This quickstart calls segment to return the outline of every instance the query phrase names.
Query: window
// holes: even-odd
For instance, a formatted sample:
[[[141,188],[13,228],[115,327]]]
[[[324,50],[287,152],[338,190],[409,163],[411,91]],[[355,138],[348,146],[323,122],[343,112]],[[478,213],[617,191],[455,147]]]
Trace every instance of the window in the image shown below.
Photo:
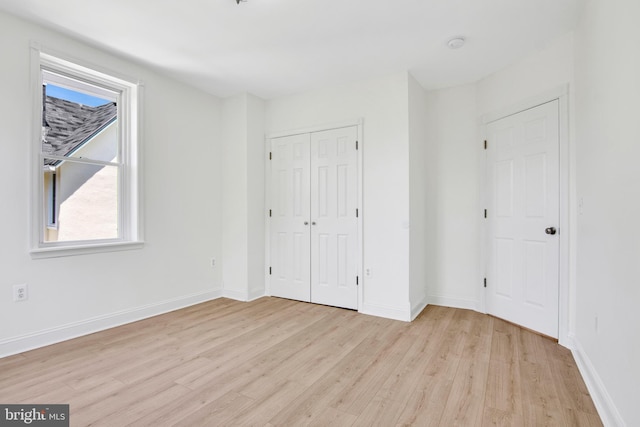
[[[46,53],[33,46],[32,58],[34,65],[34,110],[35,114],[33,152],[32,254],[36,257],[73,255],[81,253],[125,249],[141,246],[139,167],[138,117],[140,85],[108,72],[100,71]]]

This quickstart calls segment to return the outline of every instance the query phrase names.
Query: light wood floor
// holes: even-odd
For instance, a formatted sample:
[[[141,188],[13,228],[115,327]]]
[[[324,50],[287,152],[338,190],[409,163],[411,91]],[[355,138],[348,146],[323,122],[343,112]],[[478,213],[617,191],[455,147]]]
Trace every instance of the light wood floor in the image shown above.
[[[219,426],[250,425],[289,426],[312,425],[377,426],[413,425],[470,426],[597,426],[602,425],[570,352],[552,341],[495,318],[465,310],[429,306],[412,324],[363,315],[352,311],[273,298],[265,298],[249,303],[221,299],[0,360],[0,403],[70,403],[72,426],[102,425],[107,426]]]

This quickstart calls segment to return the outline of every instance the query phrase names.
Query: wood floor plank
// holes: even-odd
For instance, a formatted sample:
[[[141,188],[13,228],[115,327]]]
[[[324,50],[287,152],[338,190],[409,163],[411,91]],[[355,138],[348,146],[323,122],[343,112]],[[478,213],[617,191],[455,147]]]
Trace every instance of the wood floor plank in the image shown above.
[[[447,401],[444,411],[439,423],[442,425],[455,426],[481,425],[483,415],[485,395],[485,385],[487,380],[488,366],[488,362],[484,360],[461,359]]]
[[[463,350],[449,395],[440,424],[453,426],[480,425],[482,421],[490,357],[492,323],[491,318],[468,311],[460,311],[458,316],[464,326],[460,332],[462,336]]]
[[[518,337],[521,330],[512,324],[499,319],[493,318],[493,326],[489,367],[487,378],[484,406],[483,425],[490,426],[522,425],[523,421],[522,396],[522,387],[520,371],[518,344]]]
[[[225,394],[220,394],[217,386],[214,384],[209,387],[204,387],[196,391],[191,390],[160,407],[156,407],[152,414],[147,414],[140,418],[131,421],[131,425],[137,427],[142,427],[147,426],[151,427],[164,426],[172,426],[181,423],[192,414],[199,411],[205,407],[209,407],[209,413],[215,411],[216,405],[221,405],[225,400],[220,400]],[[238,394],[232,391],[225,393],[231,396]],[[217,401],[218,403],[212,404]]]
[[[521,413],[517,413],[510,411],[505,411],[485,406],[483,414],[482,427],[498,426],[501,427],[524,426],[525,424]]]
[[[338,373],[343,372],[351,379],[349,386],[338,389],[330,403],[330,406],[340,411],[359,416],[397,365],[403,358],[404,354],[411,345],[414,339],[412,335],[401,333],[403,325],[396,323],[383,322],[386,324],[381,334],[372,335],[370,340],[363,341],[345,360],[338,365],[334,372]],[[357,364],[353,369],[352,364]]]
[[[96,380],[97,381],[92,386],[78,390],[76,392],[68,401],[60,396],[52,402],[57,403],[69,403],[72,407],[72,411],[74,414],[78,411],[84,408],[93,406],[110,397],[116,395],[127,387],[127,385],[106,376]]]
[[[6,358],[0,358],[0,370],[4,370],[8,371],[11,370],[15,370],[19,368],[24,364],[27,359],[24,353],[20,354],[4,357]]]
[[[229,392],[218,399],[190,414],[173,425],[178,426],[190,427],[195,426],[210,426],[229,425],[237,414],[242,413],[248,409],[252,404],[254,400],[235,392]]]
[[[255,349],[260,349],[264,350],[284,342],[293,336],[326,316],[326,313],[310,314],[304,317],[296,316],[294,312],[287,316],[287,312],[279,311],[277,317],[267,322],[262,323],[255,329],[234,336],[223,345],[220,345],[200,353],[200,355],[216,362],[227,366],[236,365],[246,362],[257,355]]]
[[[274,382],[271,388],[271,392],[264,395],[261,399],[257,399],[254,404],[249,410],[235,416],[233,420],[237,425],[246,425],[250,426],[257,425],[262,425],[275,414],[279,413],[289,406],[300,394],[305,388],[303,385],[289,380],[280,380]]]
[[[426,363],[423,375],[423,379],[412,395],[407,397],[407,404],[396,423],[398,425],[411,425],[438,426],[450,395],[456,373],[461,359],[460,354],[463,347],[463,336],[461,332],[461,325],[457,321],[456,311],[449,311],[448,321],[442,320],[434,335],[432,340],[436,345],[426,356]],[[447,310],[441,307],[437,309]]]
[[[370,336],[351,352],[329,373],[311,386],[301,391],[298,397],[290,403],[288,407],[278,413],[274,418],[270,419],[270,423],[274,425],[296,425],[315,417],[321,417],[325,408],[331,405],[342,390],[349,388],[356,384],[368,383],[369,378],[376,375],[376,371],[382,366],[379,362],[381,354],[385,354],[384,349],[390,349],[394,350],[398,348],[397,343],[400,336],[398,331],[402,324],[395,323],[388,332],[390,340]]]
[[[520,347],[520,353],[523,357],[520,361],[521,388],[523,403],[523,419],[525,425],[536,426],[552,426],[563,425],[564,419],[558,400],[559,396],[556,391],[553,383],[555,378],[552,376],[544,346],[546,338],[527,331],[522,330],[519,335]]]
[[[586,386],[578,370],[574,360],[569,350],[560,346],[555,345],[550,342],[545,342],[544,345],[547,352],[547,356],[552,374],[555,378],[561,378],[561,381],[555,381],[554,385],[560,397],[559,402],[565,403],[562,407],[568,410],[565,414],[581,413],[590,414],[598,414]],[[574,419],[575,415],[569,415],[569,418]],[[568,406],[567,402],[572,402]]]
[[[214,364],[211,371],[200,374],[197,378],[181,379],[176,381],[194,390],[213,382],[220,384],[221,390],[230,391],[235,388],[247,385],[262,375],[266,375],[284,364],[301,350],[315,341],[319,336],[323,336],[331,329],[332,325],[314,317],[313,322],[284,340],[276,343],[271,343],[267,348],[263,348],[256,352],[248,353],[249,359],[245,359],[238,355],[243,362],[239,365],[233,364],[228,365],[218,363],[213,359]]]
[[[336,326],[325,332],[322,341],[314,340],[304,347],[299,349],[292,357],[287,359],[287,364],[281,364],[270,371],[268,376],[264,376],[242,388],[242,392],[259,399],[272,379],[284,378],[309,387],[324,376],[349,353],[362,342],[365,337],[354,335],[351,327],[344,327],[340,318],[331,317]],[[362,316],[357,316],[352,319],[352,324],[363,324]],[[282,344],[287,345],[286,341]]]
[[[400,426],[542,426],[547,425],[598,426],[602,424],[570,352],[549,339],[503,321],[476,312],[429,305],[412,323],[363,315],[352,311],[276,298],[264,298],[248,303],[219,299],[0,360],[0,400],[4,403],[70,403],[71,425],[192,426],[198,425],[321,426],[393,425]]]
[[[321,417],[313,418],[307,425],[310,427],[322,427],[326,426],[345,427],[353,426],[355,421],[357,417],[351,414],[348,414],[334,408],[326,408]]]
[[[108,426],[128,424],[130,420],[137,419],[152,414],[155,410],[180,397],[185,395],[190,391],[186,388],[173,383],[159,382],[147,382],[123,388],[100,400],[78,409],[72,402],[71,405],[74,409],[72,418],[73,424],[82,426],[89,425],[95,426],[100,425]],[[121,404],[127,402],[126,406]]]
[[[602,427],[603,423],[597,414],[593,413],[588,413],[580,411],[574,409],[570,409],[564,408],[562,412],[564,420],[564,425],[572,427]]]
[[[414,337],[411,345],[404,354],[401,360],[387,376],[386,380],[380,387],[376,386],[374,390],[378,390],[373,397],[369,399],[369,405],[363,409],[355,425],[371,425],[371,423],[379,423],[383,425],[394,425],[400,422],[400,418],[408,403],[407,399],[398,399],[398,396],[413,396],[426,376],[425,372],[429,365],[428,355],[432,354],[432,349],[440,342],[432,336],[437,329],[431,327],[428,332]]]

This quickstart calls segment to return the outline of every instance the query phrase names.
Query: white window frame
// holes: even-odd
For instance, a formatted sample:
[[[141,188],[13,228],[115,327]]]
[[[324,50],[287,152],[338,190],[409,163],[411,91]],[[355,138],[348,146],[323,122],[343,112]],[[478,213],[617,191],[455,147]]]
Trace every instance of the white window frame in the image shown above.
[[[31,186],[31,222],[30,253],[33,258],[43,258],[78,255],[82,254],[137,249],[143,247],[142,182],[141,152],[142,126],[142,96],[143,86],[141,82],[102,68],[85,64],[64,54],[45,49],[37,43],[31,42],[31,70],[33,117],[32,140],[30,154]],[[117,95],[119,144],[118,159],[119,172],[118,177],[118,237],[113,239],[103,239],[76,241],[44,242],[45,230],[49,224],[47,208],[44,201],[45,192],[42,168],[44,156],[42,153],[43,71],[48,71],[62,76],[96,85],[96,90],[103,88]],[[83,91],[80,87],[71,89]]]

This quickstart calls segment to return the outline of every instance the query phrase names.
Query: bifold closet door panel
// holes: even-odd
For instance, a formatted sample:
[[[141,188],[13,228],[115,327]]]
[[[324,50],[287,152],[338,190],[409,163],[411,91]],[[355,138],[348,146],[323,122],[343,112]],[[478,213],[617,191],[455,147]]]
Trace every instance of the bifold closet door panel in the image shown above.
[[[311,302],[347,308],[357,309],[357,231],[357,152],[356,148],[357,126],[311,133],[311,179]]]
[[[271,179],[271,205],[272,213],[270,231],[271,274],[270,289],[271,295],[303,301],[310,301],[310,182],[310,134],[303,134],[272,139]]]

